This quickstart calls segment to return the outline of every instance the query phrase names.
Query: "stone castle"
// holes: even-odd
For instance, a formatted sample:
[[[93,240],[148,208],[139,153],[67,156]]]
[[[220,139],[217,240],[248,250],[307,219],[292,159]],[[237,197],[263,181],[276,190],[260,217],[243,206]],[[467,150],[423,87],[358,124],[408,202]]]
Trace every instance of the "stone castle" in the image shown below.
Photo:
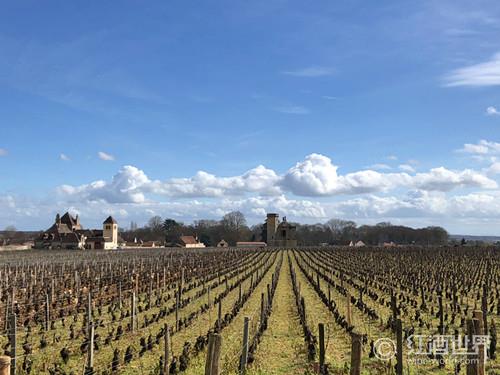
[[[103,223],[103,229],[83,229],[77,214],[74,218],[70,213],[66,212],[62,217],[57,213],[54,224],[50,228],[45,231],[35,240],[34,247],[40,249],[116,249],[118,246],[118,224],[114,218],[110,215]]]
[[[286,217],[280,222],[278,214],[274,213],[268,213],[266,221],[263,227],[263,238],[266,242],[268,246],[281,247],[293,247],[297,246],[296,233],[296,226],[287,222]]]

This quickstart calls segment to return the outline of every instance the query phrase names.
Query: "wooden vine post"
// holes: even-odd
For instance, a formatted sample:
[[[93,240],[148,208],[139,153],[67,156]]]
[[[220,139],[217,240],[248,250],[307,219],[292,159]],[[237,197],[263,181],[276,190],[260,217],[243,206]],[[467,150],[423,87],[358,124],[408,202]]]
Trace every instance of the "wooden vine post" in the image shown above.
[[[205,375],[219,375],[219,366],[220,352],[222,341],[222,337],[218,334],[212,332],[209,336],[207,355],[205,366]]]
[[[324,374],[325,372],[325,344],[324,325],[323,323],[319,323],[318,327],[319,331],[319,370],[320,374]]]
[[[9,328],[10,332],[9,336],[10,348],[11,363],[10,374],[12,375],[16,375],[16,366],[17,348],[16,350],[17,344],[17,318],[14,312],[12,312],[9,319]]]
[[[347,317],[346,317],[348,325],[351,326],[352,326],[352,321],[351,304],[351,296],[349,292],[347,292],[346,295],[347,313]]]
[[[249,330],[249,318],[245,316],[244,321],[243,335],[242,348],[242,354],[241,354],[239,370],[240,374],[244,374],[246,372],[246,368],[248,359],[248,352]]]
[[[164,338],[164,362],[163,366],[164,374],[168,374],[169,372],[169,360],[170,352],[170,330],[168,324],[164,324],[164,329],[165,333]]]
[[[121,311],[122,307],[122,285],[120,280],[119,282],[119,308]]]
[[[180,293],[178,292],[176,296],[175,314],[175,331],[178,332],[179,330],[179,311],[180,297]],[[180,288],[179,289],[180,291]]]
[[[391,304],[392,316],[393,322],[396,322],[397,318],[397,304],[396,297],[393,292],[392,294],[391,292]]]
[[[486,350],[485,344],[479,344],[477,347],[478,352],[477,375],[485,375]],[[484,335],[483,314],[481,310],[477,310],[473,312],[473,316],[474,330],[476,336]]]
[[[136,324],[136,296],[135,291],[133,291],[131,297],[131,331],[134,332],[135,332]]]
[[[362,347],[362,339],[360,335],[353,332],[351,335],[351,360],[350,375],[361,375],[361,369]]]
[[[483,285],[482,304],[482,308],[483,328],[483,334],[487,335],[489,331],[488,328],[488,318],[487,320],[488,312],[488,301],[487,303],[488,297],[488,289],[486,284]]]
[[[438,298],[439,310],[439,331],[440,335],[444,335],[444,318],[443,303],[443,299],[442,292],[441,290]]]
[[[260,320],[260,325],[262,326],[264,321],[264,317],[265,303],[265,298],[264,293],[261,293],[261,303]]]
[[[473,336],[475,335],[474,328],[474,324],[472,319],[467,319],[467,330],[468,342],[467,353],[471,353],[467,355],[467,359],[466,374],[469,375],[477,375],[477,369],[476,356],[472,353],[474,353],[473,342]]]
[[[218,312],[217,327],[217,331],[219,332],[221,331],[222,323],[222,299],[219,299],[218,308]]]
[[[45,330],[46,332],[49,331],[50,327],[50,307],[49,296],[46,292],[45,297],[46,297],[45,306]]]
[[[88,331],[89,333],[92,320],[92,298],[90,290],[90,287],[88,292],[87,311],[87,333]]]
[[[402,322],[399,318],[396,321],[396,361],[397,359],[396,368],[396,375],[403,375],[403,337]]]
[[[88,339],[89,343],[88,350],[87,364],[86,366],[85,373],[86,375],[90,375],[94,374],[94,369],[93,371],[94,363],[94,325],[92,322],[90,325],[90,329],[88,333]]]

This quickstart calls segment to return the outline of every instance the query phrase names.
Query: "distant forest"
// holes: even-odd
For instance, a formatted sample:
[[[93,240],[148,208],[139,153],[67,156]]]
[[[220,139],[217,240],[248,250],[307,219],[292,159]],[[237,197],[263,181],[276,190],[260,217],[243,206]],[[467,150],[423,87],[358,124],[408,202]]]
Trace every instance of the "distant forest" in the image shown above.
[[[347,245],[351,242],[363,241],[366,245],[379,245],[384,243],[430,245],[442,245],[448,243],[448,234],[446,230],[440,227],[429,227],[418,229],[397,225],[385,222],[374,225],[366,225],[358,226],[354,221],[331,219],[325,223],[311,224],[292,223],[297,227],[296,236],[299,246],[313,246],[322,244],[337,245]],[[129,229],[121,229],[121,236],[127,241],[134,241],[134,239],[145,241],[158,241],[162,243],[172,244],[176,243],[181,235],[189,235],[198,236],[199,240],[209,246],[215,246],[222,239],[226,240],[230,245],[234,245],[238,241],[265,241],[262,237],[262,224],[249,226],[244,215],[238,210],[225,215],[219,220],[198,220],[190,224],[185,224],[169,218],[164,219],[159,216],[153,216],[145,227],[138,227],[136,223],[132,222]]]

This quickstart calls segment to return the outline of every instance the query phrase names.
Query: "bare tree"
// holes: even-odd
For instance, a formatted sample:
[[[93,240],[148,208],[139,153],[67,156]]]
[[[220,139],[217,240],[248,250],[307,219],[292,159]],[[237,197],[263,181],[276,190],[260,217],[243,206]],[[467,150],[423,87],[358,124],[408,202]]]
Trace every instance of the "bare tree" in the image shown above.
[[[154,232],[163,230],[162,229],[163,223],[163,219],[159,216],[154,216],[148,220],[148,227]]]
[[[232,211],[223,216],[222,220],[222,224],[224,228],[230,231],[240,232],[238,231],[240,231],[242,227],[246,227],[247,223],[244,214],[239,211]]]
[[[239,211],[232,211],[223,216],[221,223],[224,238],[233,246],[237,241],[246,240],[250,237],[250,232],[247,226],[247,223],[244,214]]]
[[[344,236],[343,235],[347,232],[353,231],[352,229],[356,228],[356,223],[352,221],[332,218],[325,223],[326,227],[331,231],[332,237],[333,242],[341,240]]]

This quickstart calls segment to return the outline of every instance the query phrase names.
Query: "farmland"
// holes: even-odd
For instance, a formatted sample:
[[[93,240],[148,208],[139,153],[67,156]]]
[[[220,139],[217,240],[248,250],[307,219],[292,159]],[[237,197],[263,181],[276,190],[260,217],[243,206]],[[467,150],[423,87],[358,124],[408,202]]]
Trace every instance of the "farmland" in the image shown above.
[[[466,334],[488,334],[491,338],[485,345],[485,374],[500,374],[500,362],[496,348],[496,325],[500,317],[500,254],[498,250],[438,247],[391,248],[326,248],[255,249],[157,249],[90,251],[31,251],[0,254],[0,344],[2,352],[15,358],[16,374],[205,374],[207,357],[212,358],[214,369],[221,374],[237,374],[244,355],[247,374],[349,374],[356,345],[361,347],[359,363],[362,374],[466,374],[468,357],[431,352],[416,357],[406,345],[408,339],[422,335],[448,335],[462,343]],[[404,342],[402,354],[383,361],[377,353],[377,340],[387,338],[397,342],[398,335]],[[242,345],[245,325],[248,329],[248,346]],[[218,359],[207,356],[216,349]]]

